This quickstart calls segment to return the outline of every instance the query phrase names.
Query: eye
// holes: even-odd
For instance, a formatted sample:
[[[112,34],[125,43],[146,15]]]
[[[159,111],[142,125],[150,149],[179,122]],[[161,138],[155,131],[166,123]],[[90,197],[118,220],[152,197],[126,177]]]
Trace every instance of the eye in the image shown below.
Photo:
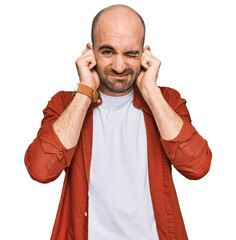
[[[139,56],[139,52],[137,51],[128,51],[125,55],[130,58],[137,58]]]
[[[133,58],[137,57],[137,55],[131,54],[127,54],[128,57]]]
[[[113,54],[112,51],[108,50],[106,50],[101,53],[104,55],[112,55]]]

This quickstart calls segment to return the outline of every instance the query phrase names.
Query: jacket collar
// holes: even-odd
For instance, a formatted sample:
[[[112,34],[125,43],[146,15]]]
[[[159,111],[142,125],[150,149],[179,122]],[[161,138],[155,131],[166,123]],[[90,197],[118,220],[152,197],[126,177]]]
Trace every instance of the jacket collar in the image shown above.
[[[134,107],[142,110],[147,113],[147,114],[152,115],[152,113],[148,105],[144,99],[139,89],[135,83],[134,86],[134,92],[133,103]],[[102,103],[102,99],[100,93],[99,95],[96,102],[92,102],[88,109],[87,114],[88,114],[96,107],[100,106]]]

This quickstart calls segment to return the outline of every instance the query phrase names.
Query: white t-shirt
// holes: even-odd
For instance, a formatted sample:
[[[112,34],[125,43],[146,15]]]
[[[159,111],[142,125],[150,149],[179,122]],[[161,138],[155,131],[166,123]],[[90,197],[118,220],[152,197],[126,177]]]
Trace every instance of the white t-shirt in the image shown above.
[[[93,110],[93,142],[89,189],[89,212],[88,216],[89,220],[89,240],[158,240],[158,237],[150,193],[148,173],[147,147],[146,132],[143,114],[142,110],[134,108],[133,103],[133,89],[128,95],[116,97],[108,96],[100,92],[103,103],[98,107]]]

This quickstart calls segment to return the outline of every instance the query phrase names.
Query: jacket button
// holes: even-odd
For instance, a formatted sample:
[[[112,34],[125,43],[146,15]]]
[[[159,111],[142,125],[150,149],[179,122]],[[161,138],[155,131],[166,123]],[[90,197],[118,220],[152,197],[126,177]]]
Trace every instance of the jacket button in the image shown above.
[[[86,211],[84,214],[86,218],[88,214],[88,213]]]
[[[102,102],[101,101],[98,97],[97,102],[98,103]]]

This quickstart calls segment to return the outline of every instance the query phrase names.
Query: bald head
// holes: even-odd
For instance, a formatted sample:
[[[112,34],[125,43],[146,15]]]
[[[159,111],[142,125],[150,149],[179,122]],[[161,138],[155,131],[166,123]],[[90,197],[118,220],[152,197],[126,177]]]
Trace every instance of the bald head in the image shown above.
[[[100,11],[94,18],[92,23],[92,27],[91,34],[92,42],[94,45],[96,38],[96,32],[99,31],[100,25],[103,25],[109,22],[109,24],[112,20],[114,24],[114,32],[116,29],[117,23],[122,23],[120,24],[126,25],[132,23],[136,25],[142,29],[142,42],[144,45],[145,35],[145,24],[141,16],[133,9],[125,5],[114,5],[106,8]]]

